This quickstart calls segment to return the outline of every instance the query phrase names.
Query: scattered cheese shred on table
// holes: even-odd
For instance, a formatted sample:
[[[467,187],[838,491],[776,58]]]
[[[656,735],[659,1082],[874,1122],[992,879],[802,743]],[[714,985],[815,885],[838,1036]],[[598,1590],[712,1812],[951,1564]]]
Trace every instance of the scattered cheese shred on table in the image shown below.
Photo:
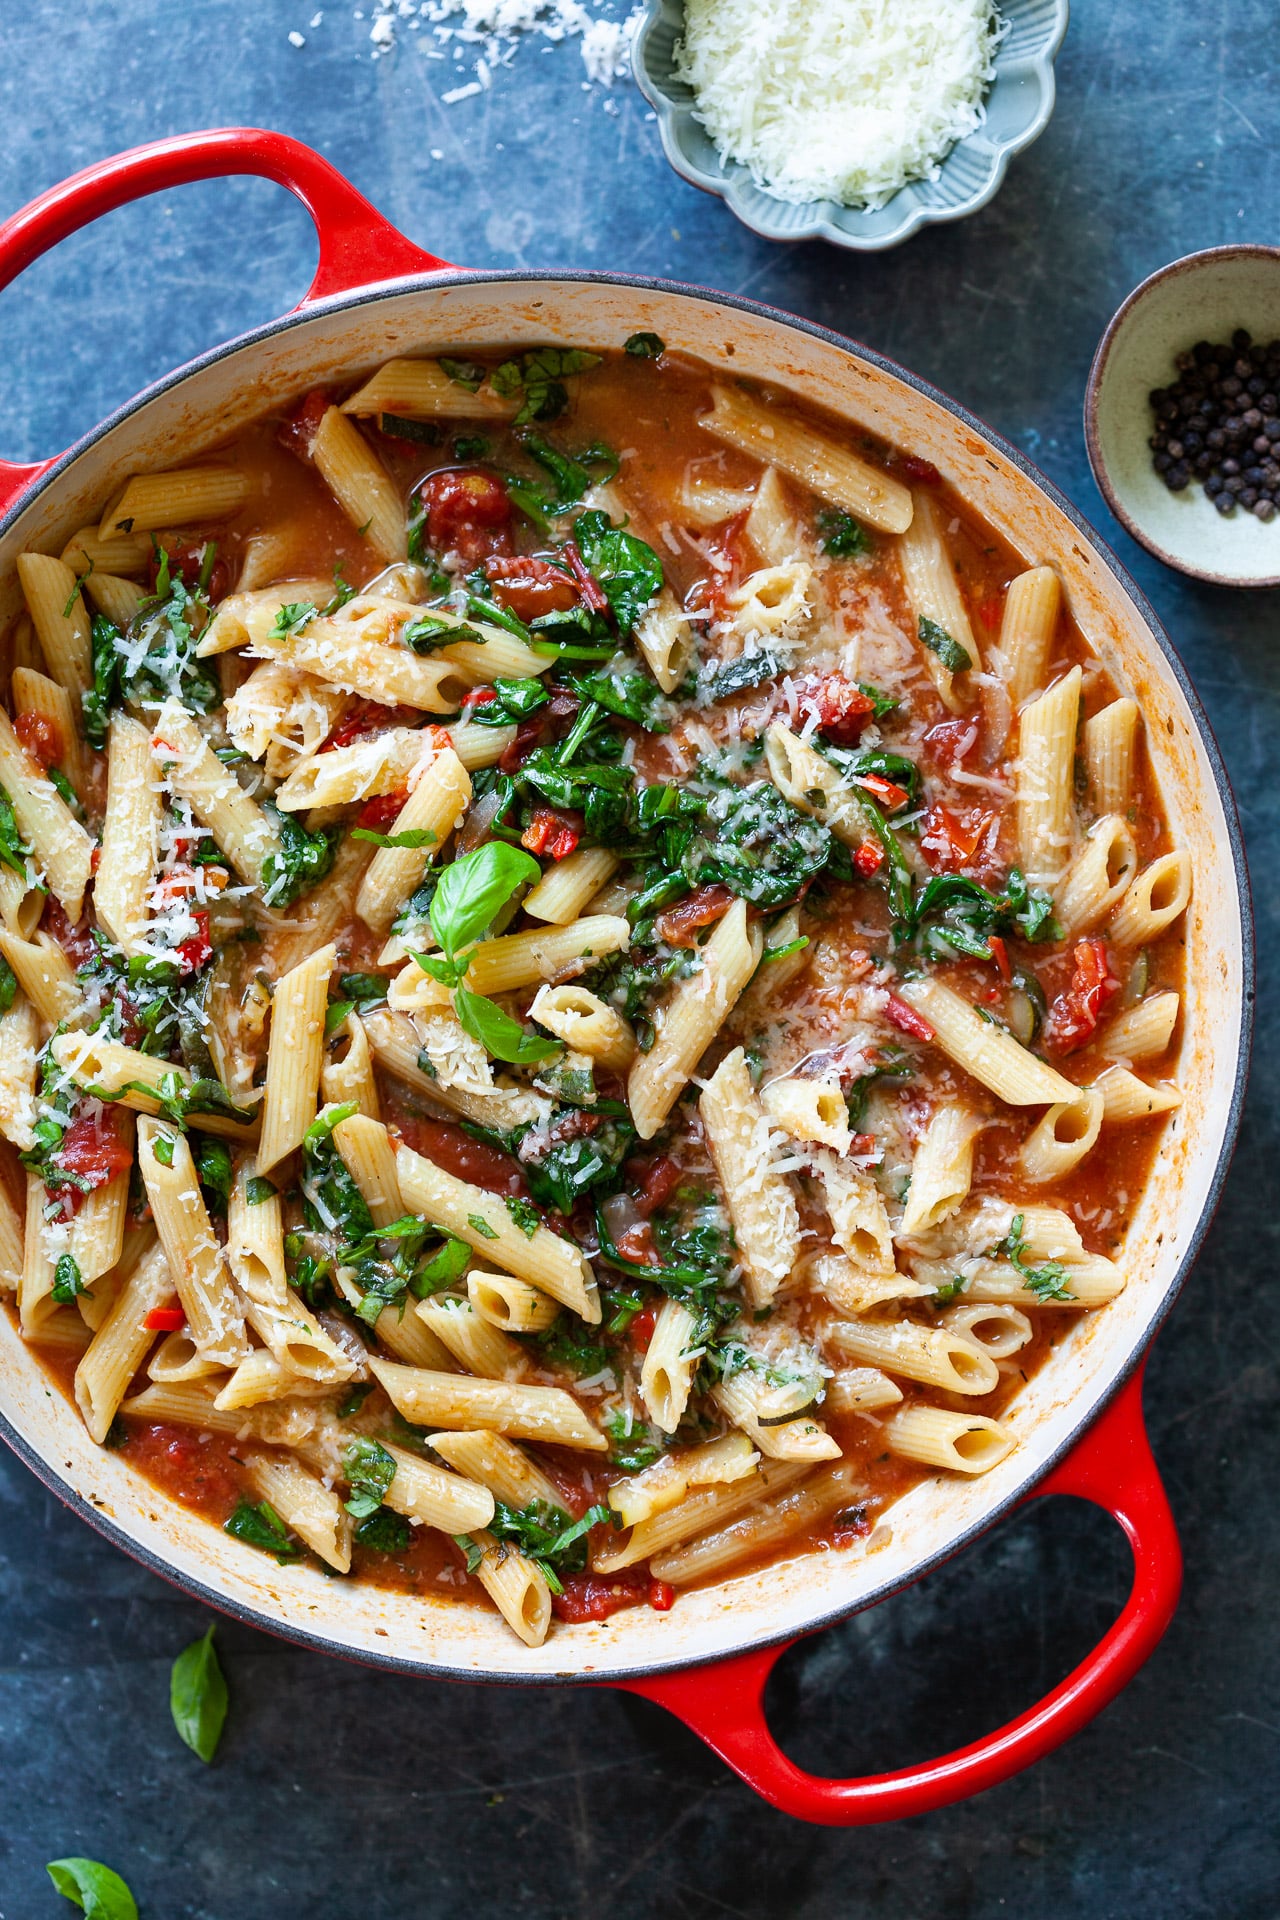
[[[769,0],[686,0],[684,33],[677,50],[678,71],[696,93],[696,112],[723,158],[746,165],[759,185],[785,201],[829,199],[848,205],[879,206],[909,180],[937,177],[939,162],[952,145],[979,125],[1001,27],[989,0]]]

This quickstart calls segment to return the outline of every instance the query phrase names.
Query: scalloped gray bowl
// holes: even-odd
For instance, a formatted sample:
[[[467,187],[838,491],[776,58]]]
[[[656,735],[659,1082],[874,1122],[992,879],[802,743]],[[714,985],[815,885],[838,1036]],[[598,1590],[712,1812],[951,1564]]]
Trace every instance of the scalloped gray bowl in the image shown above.
[[[800,203],[785,202],[758,186],[744,165],[724,162],[694,114],[692,89],[675,75],[675,47],[683,26],[683,0],[650,0],[631,54],[637,83],[655,109],[665,154],[674,169],[698,188],[723,198],[742,223],[769,240],[823,239],[852,250],[881,250],[896,246],[923,226],[964,218],[986,204],[997,193],[1011,156],[1034,142],[1050,120],[1055,102],[1054,60],[1067,29],[1069,0],[999,0],[998,9],[1008,28],[997,50],[984,123],[950,150],[936,180],[908,183],[876,210],[845,207],[830,199]]]

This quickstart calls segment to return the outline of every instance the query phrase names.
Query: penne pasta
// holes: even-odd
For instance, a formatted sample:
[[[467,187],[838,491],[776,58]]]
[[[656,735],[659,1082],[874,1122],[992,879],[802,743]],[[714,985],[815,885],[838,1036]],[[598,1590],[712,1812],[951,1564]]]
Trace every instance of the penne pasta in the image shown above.
[[[636,1057],[628,1073],[627,1094],[634,1122],[641,1139],[651,1138],[667,1118],[710,1043],[748,983],[758,963],[763,943],[759,930],[748,927],[745,903],[738,899],[720,921],[700,954],[701,970],[679,983],[654,1016],[655,1039],[650,1050]]]

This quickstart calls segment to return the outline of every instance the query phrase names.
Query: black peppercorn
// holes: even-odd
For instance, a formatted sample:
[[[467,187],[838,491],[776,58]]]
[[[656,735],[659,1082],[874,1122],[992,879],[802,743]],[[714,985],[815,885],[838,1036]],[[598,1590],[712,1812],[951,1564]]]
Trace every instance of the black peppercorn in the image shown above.
[[[1148,398],[1154,419],[1149,441],[1153,467],[1171,491],[1183,492],[1196,478],[1219,512],[1230,515],[1238,502],[1262,520],[1272,520],[1280,503],[1280,339],[1256,344],[1246,329],[1236,329],[1229,342],[1217,343],[1202,339],[1175,357],[1176,377],[1170,384],[1149,389]]]

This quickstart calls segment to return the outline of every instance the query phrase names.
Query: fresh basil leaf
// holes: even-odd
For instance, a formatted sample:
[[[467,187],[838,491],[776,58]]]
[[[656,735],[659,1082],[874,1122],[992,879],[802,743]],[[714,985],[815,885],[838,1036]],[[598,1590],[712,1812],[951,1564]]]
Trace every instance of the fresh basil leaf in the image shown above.
[[[926,616],[921,616],[918,624],[919,642],[935,655],[946,669],[953,673],[970,669],[973,664],[972,658],[966,649],[949,634],[946,629]]]
[[[0,862],[25,878],[30,850],[21,839],[11,801],[7,792],[0,786]]]
[[[278,1190],[270,1180],[263,1176],[253,1175],[246,1180],[244,1192],[246,1204],[253,1206],[263,1204],[277,1196]]]
[[[375,1389],[376,1381],[359,1381],[353,1384],[337,1409],[337,1417],[344,1420],[352,1417],[362,1409],[365,1401]]]
[[[531,1203],[518,1196],[508,1196],[505,1201],[509,1213],[526,1238],[532,1239],[537,1233],[541,1225],[541,1220],[537,1210]]]
[[[228,1710],[228,1690],[213,1644],[214,1626],[210,1625],[205,1634],[190,1645],[176,1658],[171,1669],[170,1704],[174,1725],[183,1742],[207,1765],[214,1757]]]
[[[56,1262],[51,1297],[57,1304],[71,1305],[76,1297],[89,1291],[82,1279],[80,1267],[71,1253],[62,1253]]]
[[[439,446],[441,436],[439,426],[434,422],[422,422],[395,414],[383,413],[378,416],[379,430],[386,435],[429,446]],[[458,453],[459,458],[466,457]]]
[[[366,1436],[358,1439],[345,1449],[343,1457],[344,1467],[351,1490],[350,1498],[343,1504],[356,1520],[365,1520],[377,1511],[382,1504],[396,1474],[396,1463],[392,1455],[375,1439]]]
[[[425,655],[442,648],[466,642],[482,645],[486,643],[484,635],[470,625],[447,622],[437,615],[427,612],[406,623],[400,630],[400,642],[414,654]]]
[[[372,844],[380,848],[398,850],[416,850],[434,845],[438,836],[431,829],[425,828],[410,829],[396,834],[388,835],[371,829],[355,828],[351,830],[351,838]]]
[[[299,633],[316,617],[318,609],[313,602],[285,603],[278,610],[270,632],[272,638],[281,638]]]
[[[16,976],[6,960],[0,955],[0,1016],[9,1011],[13,1004],[17,989],[17,981]]]
[[[383,976],[364,973],[352,973],[341,975],[339,983],[342,994],[352,999],[362,1013],[368,1007],[384,1002],[387,997],[389,983]]]
[[[661,689],[646,675],[638,672],[602,673],[589,676],[564,675],[562,680],[585,700],[594,700],[603,708],[654,733],[667,733],[670,729],[662,714],[665,702]]]
[[[412,1530],[407,1519],[390,1508],[381,1506],[358,1525],[354,1533],[355,1543],[367,1549],[391,1555],[403,1553],[411,1543]]]
[[[620,527],[614,527],[608,515],[599,510],[591,510],[574,520],[574,534],[582,560],[609,600],[621,634],[629,634],[642,614],[662,589],[664,578],[661,562],[652,548]]]
[[[263,902],[277,908],[288,906],[327,875],[335,858],[340,829],[332,826],[311,834],[290,814],[279,811],[268,802],[264,809],[281,842],[281,854],[269,853],[262,864]]]
[[[487,1240],[494,1240],[500,1237],[498,1231],[482,1216],[478,1214],[470,1214],[468,1218],[468,1224],[483,1238]]]
[[[455,960],[460,950],[480,937],[520,885],[536,883],[542,872],[536,860],[525,850],[495,839],[449,865],[442,874],[429,910],[432,930],[449,960]]]
[[[245,1543],[275,1555],[279,1564],[284,1565],[301,1558],[303,1549],[290,1535],[278,1513],[264,1500],[255,1505],[242,1499],[231,1516],[224,1524],[224,1531]]]
[[[834,558],[845,558],[863,555],[874,551],[874,543],[864,527],[847,512],[836,509],[823,509],[817,513],[817,525],[821,539],[822,551]]]
[[[153,1156],[159,1164],[172,1168],[175,1142],[172,1137],[160,1134],[154,1138],[152,1145]]]
[[[194,1157],[199,1183],[213,1203],[213,1210],[225,1212],[229,1204],[233,1178],[232,1164],[229,1149],[223,1141],[206,1134],[199,1134],[196,1139]]]
[[[563,1043],[526,1030],[494,1001],[460,986],[454,990],[454,1009],[459,1022],[467,1033],[480,1042],[493,1057],[510,1064],[528,1065],[555,1057],[564,1051]]]
[[[504,726],[516,723],[545,704],[549,698],[549,692],[538,679],[510,679],[498,678],[493,682],[496,698],[470,706],[467,710],[468,723],[483,726]]]
[[[101,614],[95,614],[91,623],[92,687],[82,692],[82,707],[85,735],[90,745],[100,750],[106,746],[110,708],[118,690],[122,637],[115,624]]]
[[[655,333],[642,331],[631,334],[624,344],[624,351],[629,355],[640,358],[657,359],[666,351],[664,341]]]
[[[454,357],[440,356],[438,363],[451,381],[474,393],[483,384],[487,370],[482,364]]]
[[[324,1036],[327,1041],[342,1025],[355,1008],[355,1003],[350,1000],[340,1000],[329,1003],[325,1015]]]
[[[100,1862],[81,1857],[67,1857],[47,1864],[46,1870],[56,1890],[83,1910],[87,1920],[138,1920],[138,1909],[130,1889],[121,1877]]]

